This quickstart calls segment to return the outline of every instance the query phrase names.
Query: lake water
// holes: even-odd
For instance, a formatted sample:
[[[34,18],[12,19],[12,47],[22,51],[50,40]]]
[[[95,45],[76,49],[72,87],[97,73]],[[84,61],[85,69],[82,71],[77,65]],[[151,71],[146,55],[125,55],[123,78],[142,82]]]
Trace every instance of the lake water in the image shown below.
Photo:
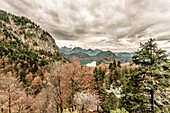
[[[89,67],[95,67],[96,65],[96,61],[90,60],[85,60],[87,61],[84,60],[82,61],[80,61],[80,65],[85,65]]]
[[[96,61],[93,61],[93,62],[86,64],[86,66],[91,67],[95,67],[96,65]]]

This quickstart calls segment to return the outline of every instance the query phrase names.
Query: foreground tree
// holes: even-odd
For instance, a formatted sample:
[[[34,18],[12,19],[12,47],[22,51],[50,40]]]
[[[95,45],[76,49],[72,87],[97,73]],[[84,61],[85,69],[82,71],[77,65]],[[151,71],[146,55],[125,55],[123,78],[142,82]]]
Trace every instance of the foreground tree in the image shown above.
[[[48,112],[48,108],[50,105],[50,96],[51,96],[49,91],[48,88],[43,88],[45,89],[41,89],[43,90],[38,94],[34,100],[34,106],[37,110],[38,108],[38,112],[40,113],[43,113]]]
[[[74,95],[74,100],[75,100],[77,104],[77,108],[80,113],[83,112],[81,113],[85,112],[85,108],[87,111],[93,111],[97,110],[97,105],[99,102],[97,95],[88,93],[89,92],[83,92],[79,93],[79,92]]]
[[[19,82],[16,78],[12,77],[12,73],[9,72],[5,75],[0,74],[0,88],[1,96],[0,100],[2,108],[1,106],[1,112],[7,112],[11,113],[12,112],[16,112],[20,113],[21,112],[25,112],[29,110],[26,110],[27,104],[27,100],[28,100],[26,96],[26,94],[23,88],[22,83],[19,83]],[[9,106],[7,107],[4,106]]]
[[[166,104],[170,103],[169,102],[166,96],[166,91],[169,86],[169,81],[168,83],[169,77],[169,73],[167,73],[168,70],[162,66],[168,62],[167,55],[165,50],[158,49],[154,39],[149,39],[146,43],[142,44],[141,42],[140,47],[140,48],[135,54],[133,57],[133,62],[139,66],[139,68],[135,70],[134,71],[131,75],[127,76],[128,78],[124,84],[123,89],[122,87],[122,92],[124,95],[121,100],[122,104],[122,106],[126,108],[128,111],[133,112],[144,112],[148,111],[148,112],[152,111],[153,112],[156,110],[161,110],[165,108],[166,110]],[[165,95],[163,96],[157,97],[160,95]]]

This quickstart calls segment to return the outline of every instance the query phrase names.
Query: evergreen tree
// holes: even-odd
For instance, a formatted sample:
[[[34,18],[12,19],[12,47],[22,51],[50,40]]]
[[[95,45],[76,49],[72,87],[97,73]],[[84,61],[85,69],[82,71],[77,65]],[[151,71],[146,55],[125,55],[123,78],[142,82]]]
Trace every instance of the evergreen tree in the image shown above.
[[[142,43],[140,44],[141,48],[139,51],[137,51],[133,58],[133,62],[137,64],[141,67],[146,70],[145,73],[145,77],[151,79],[147,79],[144,81],[146,86],[151,88],[150,92],[151,98],[151,108],[153,112],[154,110],[154,102],[157,102],[155,104],[160,107],[160,106],[157,101],[155,101],[154,96],[155,98],[154,94],[157,90],[162,89],[166,89],[166,87],[165,87],[168,83],[168,81],[167,81],[169,77],[164,74],[162,74],[163,70],[162,65],[168,62],[168,58],[167,60],[168,55],[165,50],[158,49],[156,43],[154,43],[155,39],[149,39],[148,42],[147,42],[143,44]],[[166,81],[164,84],[163,81]]]
[[[103,100],[103,104],[102,109],[103,107],[104,112],[109,112],[111,110],[115,110],[118,106],[118,100],[116,96],[113,92],[107,93],[109,92],[105,92],[105,94],[103,98],[105,98]]]
[[[25,85],[26,83],[25,77],[26,75],[23,69],[21,69],[20,76],[20,81],[22,81]]]
[[[117,66],[120,67],[121,67],[121,62],[119,60]]]
[[[95,73],[97,73],[97,67],[95,67],[94,72]]]
[[[121,101],[121,107],[125,108],[127,111],[132,112],[138,112],[140,113],[145,112],[150,112],[148,111],[147,111],[147,107],[150,102],[150,99],[145,95],[149,93],[145,93],[144,91],[146,89],[142,86],[144,85],[143,82],[144,78],[143,77],[144,73],[142,69],[140,68],[138,68],[132,71],[135,71],[131,74],[127,74],[126,77],[129,78],[124,81],[123,82],[122,92],[120,92],[124,95],[121,98],[120,103]]]
[[[113,64],[110,69],[110,73],[111,71],[112,73],[115,68],[114,66],[113,68]]]
[[[112,63],[109,63],[109,68],[110,70],[113,65]]]
[[[116,61],[114,59],[113,66],[116,67]]]
[[[165,70],[163,70],[162,65],[166,64],[167,60],[168,62],[166,51],[164,50],[158,49],[154,39],[149,39],[146,43],[142,44],[141,42],[140,44],[140,48],[135,54],[132,59],[134,63],[138,65],[139,69],[134,71],[133,74],[128,77],[128,79],[124,84],[122,92],[123,93],[125,94],[122,99],[122,103],[124,107],[128,110],[132,112],[136,110],[143,112],[147,112],[151,111],[154,112],[155,110],[159,110],[163,109],[165,105],[164,106],[165,101],[167,101],[166,96],[162,97],[162,96],[159,99],[154,97],[158,97],[159,94],[165,92],[163,95],[166,95],[166,87],[170,86],[169,85],[168,79],[169,79],[168,73],[165,73]],[[124,99],[125,99],[126,97],[126,101]]]
[[[106,108],[105,104],[102,104],[106,102],[107,96],[107,92],[106,92],[104,87],[103,86],[104,80],[105,70],[103,70],[100,66],[97,70],[97,66],[94,70],[94,73],[95,81],[97,85],[96,89],[97,89],[98,94],[101,101],[101,105],[102,109],[106,110],[104,109],[106,109],[105,106]]]
[[[118,69],[116,67],[114,73],[115,77],[115,80],[118,80],[120,75],[119,76]]]
[[[96,83],[97,83],[97,87],[99,90],[99,87],[103,87],[104,77],[105,73],[104,69],[103,71],[101,67],[98,68],[100,69],[97,69],[97,66],[94,71],[95,75],[94,75]]]

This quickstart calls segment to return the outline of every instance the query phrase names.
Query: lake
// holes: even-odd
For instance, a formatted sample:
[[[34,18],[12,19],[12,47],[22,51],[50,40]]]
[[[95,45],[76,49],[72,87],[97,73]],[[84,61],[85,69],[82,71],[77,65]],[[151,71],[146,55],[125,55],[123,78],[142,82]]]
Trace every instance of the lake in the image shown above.
[[[80,61],[80,65],[85,65],[89,67],[95,67],[96,65],[96,61],[90,60],[82,60],[84,61]]]

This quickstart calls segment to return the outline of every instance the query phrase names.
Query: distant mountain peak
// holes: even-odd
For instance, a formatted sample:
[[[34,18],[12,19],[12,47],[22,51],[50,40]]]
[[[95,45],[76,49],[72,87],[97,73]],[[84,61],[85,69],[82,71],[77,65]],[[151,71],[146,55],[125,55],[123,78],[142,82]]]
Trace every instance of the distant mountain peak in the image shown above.
[[[82,50],[82,48],[80,47],[74,47],[73,50],[75,49],[79,49]]]
[[[95,51],[93,50],[89,48],[87,51]]]

